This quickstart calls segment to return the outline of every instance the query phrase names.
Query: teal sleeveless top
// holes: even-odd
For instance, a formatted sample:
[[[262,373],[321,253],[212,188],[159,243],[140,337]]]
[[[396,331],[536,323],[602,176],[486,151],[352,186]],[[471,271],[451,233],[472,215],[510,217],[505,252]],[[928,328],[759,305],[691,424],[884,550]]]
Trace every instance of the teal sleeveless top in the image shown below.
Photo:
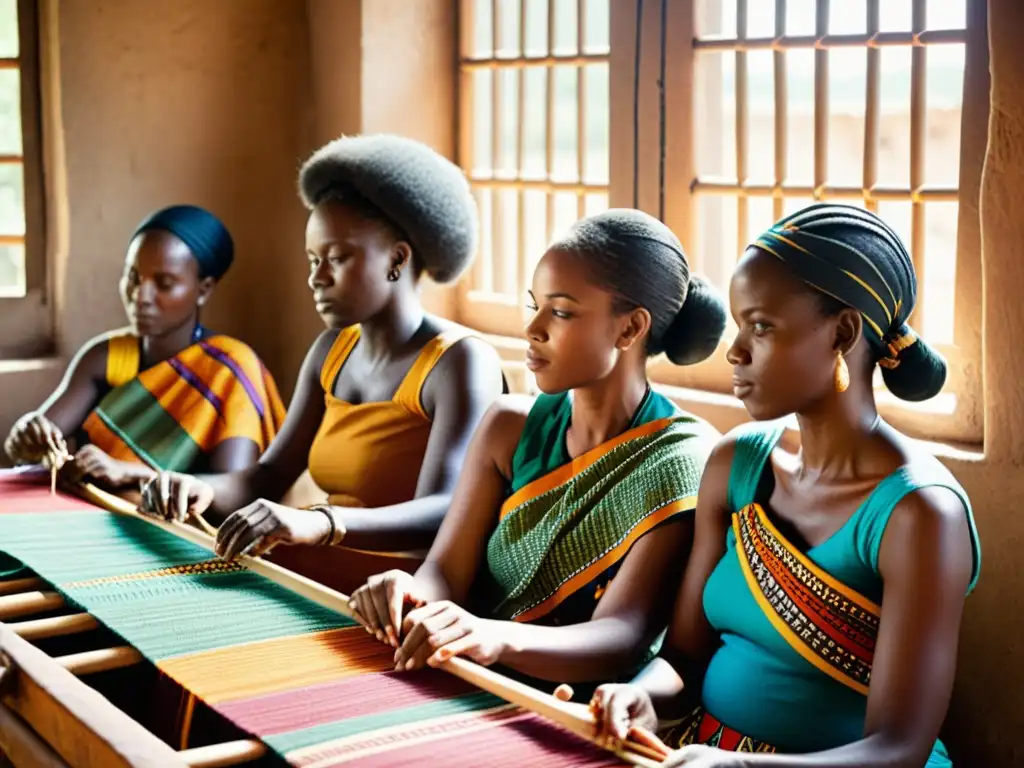
[[[709,663],[701,700],[706,710],[721,722],[747,736],[770,743],[782,752],[799,754],[833,748],[862,739],[868,699],[814,667],[786,642],[757,605],[740,567],[732,528],[727,533],[727,552],[709,578],[703,596],[705,614],[723,642]],[[980,569],[980,545],[967,494],[947,469],[936,458],[922,454],[884,479],[835,534],[803,554],[832,576],[881,606],[884,587],[878,566],[882,539],[893,509],[908,494],[926,487],[945,487],[958,495],[967,511],[975,563],[969,590],[974,588]],[[736,447],[728,485],[728,505],[732,513],[755,501],[765,505],[771,490],[769,459],[785,428],[780,424],[751,424],[735,430]],[[943,745],[937,742],[927,764],[929,768],[952,765]]]

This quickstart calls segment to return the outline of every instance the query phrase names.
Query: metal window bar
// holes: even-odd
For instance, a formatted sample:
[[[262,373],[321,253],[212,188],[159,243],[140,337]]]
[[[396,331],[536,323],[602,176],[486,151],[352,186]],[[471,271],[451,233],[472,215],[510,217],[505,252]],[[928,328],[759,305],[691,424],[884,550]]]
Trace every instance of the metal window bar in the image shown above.
[[[489,0],[492,21],[490,55],[478,57],[472,47],[475,34],[474,0],[463,0],[460,9],[460,37],[463,54],[459,62],[460,76],[460,161],[479,200],[490,199],[490,218],[484,240],[490,244],[489,253],[481,253],[471,273],[470,292],[478,299],[511,303],[529,286],[532,259],[526,248],[527,230],[526,193],[537,192],[545,194],[544,228],[547,240],[553,236],[556,216],[555,195],[570,194],[576,197],[576,213],[581,217],[585,214],[588,195],[609,193],[609,183],[596,183],[585,178],[587,138],[587,76],[591,66],[609,64],[610,54],[587,52],[587,0],[576,0],[576,51],[571,54],[556,53],[556,0],[547,0],[547,42],[543,55],[526,55],[527,30],[532,19],[527,0],[518,0],[519,50],[515,56],[500,51],[500,0]],[[556,150],[556,66],[576,73],[577,110],[575,158],[576,179],[555,178]],[[482,95],[474,90],[474,77],[481,72],[490,72],[490,168],[485,171],[473,168],[474,105]],[[545,135],[543,176],[527,175],[524,169],[526,110],[543,108]],[[505,120],[502,75],[515,71],[518,113],[515,140],[515,161],[508,157],[501,142]],[[543,105],[527,103],[525,88],[527,68],[544,69],[545,97]],[[505,203],[511,194],[517,202],[515,227],[518,241],[515,250],[503,239],[507,231]]]
[[[0,234],[0,247],[15,246],[24,246],[26,242],[26,236],[22,234]],[[0,70],[15,70],[20,72],[22,63],[20,56],[16,57],[6,57],[0,58]],[[24,166],[24,156],[20,154],[0,154],[0,165],[13,165]],[[0,286],[0,298],[5,298],[4,289]],[[26,261],[25,265],[26,273],[29,268],[27,254],[25,254]],[[20,292],[15,292],[14,297],[21,296]]]
[[[788,100],[786,54],[784,50],[774,50],[773,55],[774,77],[774,171],[776,188],[782,189],[788,174]],[[775,36],[780,39],[785,35],[787,0],[775,0]],[[776,221],[782,218],[784,207],[784,200],[782,194],[773,196],[773,217]]]
[[[735,136],[737,181],[740,186],[747,184],[748,168],[747,138],[748,134],[748,74],[746,49],[737,46],[735,54],[734,82],[735,90]],[[748,196],[738,196],[737,201],[737,243],[745,243],[749,218]],[[740,44],[746,39],[748,14],[747,0],[737,0],[736,9],[736,38]]]
[[[496,277],[504,273],[504,266],[506,262],[506,246],[504,238],[504,199],[501,191],[497,190],[491,194],[491,246],[492,258],[483,265],[485,276],[490,278],[485,284],[485,289],[493,292],[502,293]],[[503,103],[502,72],[494,67],[491,71],[491,146],[490,169],[493,174],[497,174],[504,164],[502,145]],[[500,46],[500,0],[491,0],[492,53],[496,56]]]
[[[691,193],[736,196],[739,240],[742,245],[747,239],[747,200],[752,197],[772,197],[774,218],[781,218],[786,197],[861,200],[868,209],[877,212],[880,201],[898,201],[911,203],[911,241],[909,245],[919,283],[919,298],[912,320],[919,327],[923,326],[923,289],[926,268],[925,251],[925,202],[958,202],[959,187],[924,185],[927,46],[966,44],[967,29],[927,30],[926,0],[913,0],[911,32],[880,32],[880,0],[867,0],[867,33],[835,35],[828,34],[829,0],[816,0],[815,36],[786,36],[785,31],[786,0],[775,0],[775,36],[770,38],[750,38],[746,36],[747,0],[736,0],[736,37],[718,35],[694,40],[694,52],[735,52],[736,179],[700,177],[691,182]],[[828,184],[828,56],[831,49],[852,47],[867,48],[863,176],[861,188]],[[894,46],[911,47],[910,155],[909,184],[907,188],[882,187],[877,184],[881,77],[880,48]],[[815,50],[814,87],[814,178],[812,186],[787,184],[787,133],[786,50]],[[747,141],[748,119],[746,52],[757,50],[773,50],[775,98],[774,184],[752,184],[747,181],[748,153]]]
[[[926,48],[917,45],[911,52],[910,157],[910,187],[916,190],[924,184],[924,176],[926,97]],[[922,295],[926,278],[925,267],[925,216],[924,207],[920,198],[911,202],[911,238],[910,249],[918,281],[919,291]],[[919,34],[926,28],[926,0],[914,0],[912,8],[912,30]],[[923,298],[919,298],[910,319],[922,329],[926,323]]]

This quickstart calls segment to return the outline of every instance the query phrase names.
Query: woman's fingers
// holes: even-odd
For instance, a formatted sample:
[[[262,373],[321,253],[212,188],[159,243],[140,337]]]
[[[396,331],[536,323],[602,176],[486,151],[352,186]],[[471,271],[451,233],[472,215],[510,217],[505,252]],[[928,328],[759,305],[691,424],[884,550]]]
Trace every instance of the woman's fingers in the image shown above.
[[[464,652],[478,641],[474,638],[469,637],[472,630],[460,621],[431,634],[424,646],[427,666],[438,667],[450,658]]]
[[[188,519],[189,513],[191,490],[191,478],[185,476],[181,476],[176,479],[175,487],[173,489],[174,502],[173,507],[173,517],[179,522],[183,522]]]
[[[405,604],[411,597],[407,590],[407,583],[412,580],[396,577],[387,580],[385,585],[387,609],[387,616],[389,623],[385,630],[393,647],[398,648],[400,639]]]
[[[352,618],[369,631],[369,627],[360,607],[360,594],[368,588],[364,585],[352,593],[349,598],[348,607]]]
[[[258,504],[256,507],[240,516],[242,520],[236,531],[226,543],[221,556],[227,560],[232,560],[245,550],[247,546],[254,543],[263,536],[273,531],[276,527],[271,510]]]
[[[652,732],[641,726],[634,726],[628,730],[628,737],[631,741],[654,750],[662,755],[663,759],[674,751]]]
[[[631,726],[631,704],[634,698],[631,691],[623,686],[614,690],[607,699],[604,709],[606,730],[617,740],[625,740]]]
[[[574,694],[574,690],[569,684],[560,684],[553,692],[553,697],[560,701],[566,702],[571,700]]]
[[[383,579],[379,575],[371,577],[366,586],[358,591],[357,596],[359,613],[363,619],[363,625],[371,635],[377,636],[382,629],[382,622],[375,609],[372,592],[378,588]]]
[[[441,617],[448,609],[450,604],[444,601],[430,603],[409,613],[403,621],[402,630],[403,641],[395,656],[396,668],[404,668],[413,657],[421,646],[425,644],[430,633],[430,626],[444,627],[451,623],[450,618],[445,624],[445,617]],[[426,623],[434,618],[430,625]]]

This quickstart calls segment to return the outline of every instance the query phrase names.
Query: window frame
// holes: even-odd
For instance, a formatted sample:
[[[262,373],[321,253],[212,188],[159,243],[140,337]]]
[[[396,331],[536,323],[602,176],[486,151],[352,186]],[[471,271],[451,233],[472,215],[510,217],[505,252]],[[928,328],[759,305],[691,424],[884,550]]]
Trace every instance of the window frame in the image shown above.
[[[474,0],[456,0],[458,11],[458,139],[457,162],[464,169],[479,206],[483,190],[513,190],[518,192],[516,253],[509,253],[506,244],[493,240],[498,266],[481,257],[475,260],[469,275],[458,284],[456,304],[459,321],[480,331],[506,337],[519,337],[524,324],[524,296],[532,275],[523,246],[525,236],[524,193],[528,191],[544,192],[546,197],[546,242],[554,236],[554,193],[575,194],[578,218],[584,216],[587,195],[610,193],[610,184],[589,182],[584,177],[586,137],[586,69],[589,65],[610,63],[610,52],[586,53],[584,36],[588,0],[575,0],[577,28],[575,54],[556,54],[555,0],[547,4],[546,54],[542,56],[526,55],[527,1],[520,0],[518,56],[501,55],[498,24],[500,0],[491,0],[492,35],[491,56],[473,56]],[[554,178],[555,67],[572,66],[576,70],[577,123],[577,178],[573,180]],[[522,117],[526,106],[524,73],[527,68],[542,68],[546,73],[544,118],[545,126],[545,171],[543,177],[524,177],[521,166],[525,129]],[[480,70],[491,71],[491,104],[490,175],[477,175],[473,166],[475,155],[473,117],[475,108],[472,78]],[[499,133],[501,128],[501,75],[503,71],[516,71],[518,95],[515,159],[518,166],[515,175],[493,173],[501,165]],[[508,259],[514,260],[516,290],[511,292],[481,290],[478,286],[492,281],[483,279],[485,271],[508,272]],[[492,224],[492,231],[501,230],[500,218]],[[490,233],[482,232],[481,251]]]
[[[18,163],[23,169],[25,220],[25,236],[0,235],[0,244],[24,245],[25,263],[25,295],[20,297],[0,297],[0,359],[34,358],[50,354],[53,350],[53,322],[50,300],[49,268],[47,255],[41,65],[39,8],[36,0],[17,0],[19,36],[19,52],[17,57],[0,59],[0,68],[20,70],[20,83],[22,154],[0,156],[0,163]]]
[[[859,37],[877,62],[879,45],[912,46],[912,109],[916,143],[909,190],[876,187],[873,163],[867,161],[862,188],[828,188],[822,160],[815,162],[815,185],[810,188],[755,184],[697,178],[695,163],[695,62],[703,49],[736,50],[736,40],[698,41],[696,29],[697,0],[667,0],[639,5],[638,0],[614,0],[610,5],[609,104],[636,104],[637,117],[632,109],[610,110],[609,206],[635,206],[655,215],[660,212],[685,246],[695,272],[703,272],[695,246],[698,196],[743,188],[742,202],[751,194],[773,197],[775,214],[781,215],[782,192],[819,199],[867,198],[871,208],[881,199],[912,202],[915,242],[909,244],[921,276],[925,265],[922,231],[924,201],[954,199],[959,202],[954,333],[953,344],[938,346],[950,365],[946,389],[936,398],[921,404],[903,403],[882,388],[878,392],[879,411],[896,427],[915,437],[969,446],[983,443],[981,363],[981,263],[978,203],[989,106],[987,93],[964,92],[961,125],[959,189],[926,187],[922,182],[924,147],[923,46],[963,41],[966,47],[964,83],[972,82],[973,71],[988,71],[988,50],[984,0],[967,0],[967,30],[929,30],[924,26],[926,0],[913,0],[914,26],[910,33],[875,33],[873,45],[866,42],[871,35],[827,35],[827,24],[818,24],[817,35],[787,38],[780,23],[773,38],[747,39],[741,45],[776,51],[776,61],[787,48],[815,49],[820,60],[832,45],[850,45]],[[710,359],[696,366],[676,367],[662,357],[650,361],[650,380],[663,387],[684,406],[725,429],[747,418],[740,403],[731,398],[731,367],[725,359],[728,337]],[[522,308],[475,295],[468,280],[460,283],[457,320],[504,339],[501,352],[512,368],[522,367]],[[472,156],[472,105],[468,105],[466,71],[460,66],[459,95],[459,159],[465,169]],[[867,0],[869,23],[877,19],[880,0]],[[472,32],[472,19],[460,16],[460,38]],[[827,125],[827,112],[816,109],[816,133]],[[828,19],[829,0],[817,0],[819,18]],[[786,0],[775,0],[776,19],[785,19]],[[816,104],[820,94],[822,76],[816,70]],[[870,135],[865,115],[865,142],[877,139],[877,134]],[[746,151],[746,140],[737,140],[737,153]],[[741,204],[737,224],[746,220]],[[776,163],[777,180],[786,171]],[[746,0],[737,0],[738,10],[746,6]],[[827,146],[815,155],[827,157]],[[736,89],[745,87],[737,75]]]

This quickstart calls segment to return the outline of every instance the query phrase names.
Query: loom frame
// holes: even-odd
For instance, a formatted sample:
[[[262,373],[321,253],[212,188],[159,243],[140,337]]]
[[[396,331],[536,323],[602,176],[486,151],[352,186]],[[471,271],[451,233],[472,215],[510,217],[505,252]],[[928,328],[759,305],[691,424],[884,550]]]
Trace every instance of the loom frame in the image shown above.
[[[90,630],[99,624],[87,614],[4,623],[8,620],[63,606],[63,600],[40,579],[32,578],[0,582],[0,748],[18,768],[88,768],[99,765],[123,768],[219,768],[242,764],[265,755],[268,748],[256,738],[176,751],[75,675],[133,665],[145,660],[133,647],[123,646],[54,658],[30,644],[29,639]],[[554,722],[591,743],[595,743],[595,721],[587,705],[562,701],[465,659],[454,657],[440,667],[473,685]],[[261,558],[243,557],[239,559],[247,568],[320,605],[352,618],[347,596]],[[194,527],[140,514],[131,502],[87,484],[67,490],[112,513],[138,518],[213,552],[215,539]],[[627,743],[618,749],[599,744],[627,763],[644,767],[659,765],[655,753],[639,744]]]

